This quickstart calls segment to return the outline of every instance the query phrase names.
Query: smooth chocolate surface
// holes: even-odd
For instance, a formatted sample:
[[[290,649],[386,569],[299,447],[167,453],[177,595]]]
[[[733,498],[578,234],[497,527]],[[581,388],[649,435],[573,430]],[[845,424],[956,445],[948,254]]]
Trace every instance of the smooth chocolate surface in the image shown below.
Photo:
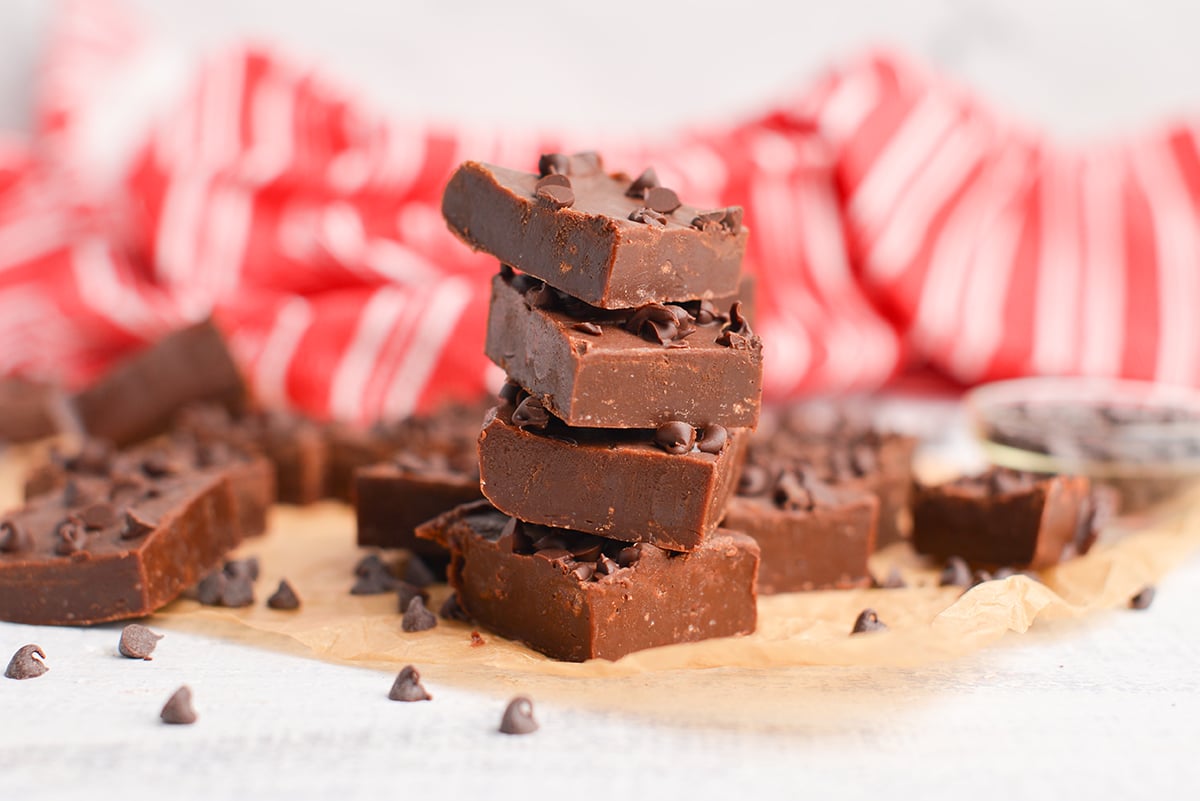
[[[755,493],[731,498],[722,526],[745,533],[755,539],[762,553],[758,581],[758,593],[762,594],[823,589],[845,589],[872,585],[867,562],[875,547],[879,501],[874,494],[860,489],[827,486],[811,473],[784,471],[768,483],[742,487]]]
[[[0,620],[31,624],[90,624],[145,616],[165,605],[202,577],[243,539],[228,470],[216,469],[158,476],[134,475],[113,479],[75,477],[61,490],[43,496],[0,518]]]
[[[569,425],[606,428],[652,428],[674,419],[700,426],[716,423],[729,427],[755,427],[761,399],[763,352],[761,341],[755,336],[747,349],[718,344],[723,327],[729,320],[730,305],[691,303],[678,308],[689,317],[692,332],[665,344],[629,328],[635,310],[604,311],[545,288],[541,281],[509,272],[494,277],[485,352],[511,379],[541,399],[546,408]]]
[[[685,453],[669,453],[655,442],[655,430],[572,429],[551,416],[543,431],[513,423],[519,411],[507,403],[489,412],[479,439],[479,457],[483,494],[502,511],[527,522],[582,531],[628,542],[648,542],[673,551],[695,550],[717,526],[736,483],[737,472],[743,458],[746,438],[745,429],[731,429],[720,453],[702,452],[695,444]]]
[[[474,162],[463,163],[452,176],[443,196],[442,212],[451,230],[473,249],[482,250],[590,305],[609,309],[637,307],[647,303],[712,299],[736,292],[748,231],[740,223],[740,209],[727,215],[721,209],[719,222],[692,224],[705,211],[686,205],[634,219],[630,216],[647,207],[648,197],[626,195],[633,181],[627,176],[606,174],[598,158],[564,157],[552,179],[568,181],[571,202],[563,206],[564,197],[547,198],[538,175]],[[673,203],[659,204],[663,210]]]
[[[497,634],[520,641],[557,660],[580,661],[595,658],[613,659],[650,647],[753,632],[757,623],[755,585],[760,549],[748,536],[721,529],[712,533],[690,553],[673,554],[646,543],[631,545],[583,533],[526,524],[504,515],[484,500],[448,512],[418,528],[418,536],[439,540],[451,553],[449,577],[460,605],[470,616]]]
[[[401,459],[359,469],[355,475],[355,506],[358,545],[389,548],[406,548],[419,554],[436,567],[444,567],[446,556],[444,549],[432,542],[415,538],[414,530],[420,524],[459,505],[482,498],[478,469],[458,470],[436,460],[421,460],[410,454]]]
[[[946,559],[957,556],[973,564],[1041,568],[1051,566],[1078,554],[1086,553],[1095,539],[1095,529],[1104,517],[1086,476],[1043,476],[997,468],[982,475],[966,477],[938,486],[915,487],[913,545],[918,552]]]
[[[123,446],[166,432],[177,412],[189,403],[209,401],[221,404],[233,413],[239,412],[246,403],[246,386],[220,332],[210,320],[171,333],[155,344],[117,365],[92,386],[73,397],[73,405],[84,433]]]

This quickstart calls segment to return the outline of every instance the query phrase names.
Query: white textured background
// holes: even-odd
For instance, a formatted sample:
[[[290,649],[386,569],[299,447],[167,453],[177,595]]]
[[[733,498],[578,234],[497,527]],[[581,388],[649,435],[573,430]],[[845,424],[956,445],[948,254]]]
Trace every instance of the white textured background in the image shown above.
[[[42,629],[0,624],[0,662],[24,642],[39,642],[48,652],[52,673],[29,683],[0,680],[0,789],[10,798],[151,796],[170,798],[510,798],[583,796],[672,798],[1167,799],[1200,797],[1200,684],[1195,666],[1200,659],[1200,559],[1165,581],[1151,611],[1109,613],[1079,625],[1042,629],[959,663],[919,671],[810,669],[765,679],[765,692],[805,692],[813,697],[814,716],[768,734],[677,727],[658,721],[582,713],[564,706],[538,707],[544,729],[534,737],[506,739],[493,732],[504,701],[433,685],[435,703],[403,706],[385,700],[390,676],[171,633],[152,664],[114,657],[117,630]],[[397,114],[647,131],[681,122],[728,118],[792,89],[821,65],[866,43],[894,43],[972,84],[1002,107],[1065,138],[1115,135],[1200,106],[1200,5],[1193,1],[947,0],[759,4],[706,0],[629,4],[457,0],[451,3],[230,0],[137,0],[179,60],[239,35],[286,42]],[[53,6],[40,0],[0,0],[0,128],[25,128],[39,44]],[[191,728],[163,728],[156,715],[167,694],[183,681],[195,689],[202,722]]]

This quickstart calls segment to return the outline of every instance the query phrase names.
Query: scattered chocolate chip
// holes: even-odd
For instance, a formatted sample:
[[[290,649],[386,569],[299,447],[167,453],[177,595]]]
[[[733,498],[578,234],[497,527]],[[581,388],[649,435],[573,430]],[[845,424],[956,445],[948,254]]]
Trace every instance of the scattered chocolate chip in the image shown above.
[[[615,561],[606,555],[601,555],[596,562],[596,574],[602,576],[611,575],[620,569],[620,565]]]
[[[112,504],[105,501],[91,503],[78,513],[86,529],[93,531],[104,529],[114,525],[118,519],[116,507]]]
[[[641,556],[641,550],[635,546],[630,546],[619,550],[616,560],[620,568],[629,567],[638,562]]]
[[[696,215],[691,221],[691,227],[701,230],[715,230],[721,227],[726,215],[725,209],[719,209],[715,210],[702,212]]]
[[[137,510],[131,509],[127,509],[124,516],[124,521],[121,533],[121,539],[136,539],[147,535],[155,530],[156,526],[152,521],[144,517]]]
[[[36,678],[46,673],[49,669],[41,660],[45,659],[45,654],[39,645],[29,644],[18,649],[9,662],[4,675],[8,678],[18,680]]]
[[[744,350],[749,349],[753,338],[753,334],[748,322],[741,312],[742,305],[740,301],[735,301],[731,306],[729,315],[730,320],[722,329],[721,333],[716,340],[716,344],[730,347],[736,350]]]
[[[571,181],[566,175],[559,173],[552,173],[542,177],[535,183],[535,191],[545,186],[559,186],[571,188]]]
[[[863,610],[857,618],[854,624],[851,634],[856,634],[883,631],[887,630],[887,625],[880,621],[878,616],[875,610],[869,608]]]
[[[663,228],[667,225],[667,220],[666,216],[654,210],[647,207],[640,207],[629,214],[628,219],[632,221],[649,225],[658,228]]]
[[[577,565],[571,570],[571,574],[578,580],[582,582],[588,581],[592,578],[596,571],[596,567],[593,563],[584,562]]]
[[[81,446],[80,451],[62,461],[64,466],[69,472],[104,476],[108,474],[111,468],[113,453],[113,446],[106,441],[95,439],[88,439]]]
[[[647,167],[630,185],[625,192],[625,196],[640,200],[644,197],[647,190],[661,185],[655,171],[652,167]]]
[[[535,191],[536,199],[556,209],[568,208],[574,204],[575,200],[575,196],[573,190],[569,187],[559,186],[554,184],[543,186]]]
[[[219,441],[201,443],[195,450],[196,467],[205,468],[227,464],[233,459],[233,451],[227,443]]]
[[[350,592],[355,595],[368,595],[388,593],[394,591],[398,584],[398,580],[387,565],[377,555],[371,554],[360,560],[355,567],[356,580]]]
[[[11,520],[0,521],[0,552],[9,553],[15,553],[29,550],[32,546],[32,540],[26,528],[21,524]]]
[[[223,571],[229,578],[247,577],[252,581],[258,580],[260,573],[260,564],[257,557],[249,557],[249,558],[238,560],[230,560],[225,563]]]
[[[886,577],[883,581],[878,583],[879,587],[885,589],[898,589],[905,588],[907,584],[899,570],[893,566],[889,571]]]
[[[533,733],[538,729],[538,725],[533,716],[533,707],[532,702],[528,697],[518,696],[510,702],[504,712],[499,728],[500,733],[515,735],[521,735]]]
[[[405,564],[404,570],[401,576],[401,580],[418,587],[426,587],[437,582],[437,578],[425,562],[415,554],[410,554]]]
[[[538,162],[538,167],[539,175],[542,177],[552,174],[566,174],[569,170],[570,163],[568,157],[559,153],[550,153],[541,155]]]
[[[574,559],[581,562],[594,562],[598,560],[602,553],[602,544],[595,542],[584,541],[568,548],[569,551]]]
[[[413,665],[407,665],[398,674],[389,692],[388,696],[392,701],[410,702],[429,701],[432,697],[422,685],[420,679],[420,674]]]
[[[744,209],[740,206],[730,206],[725,209],[725,215],[721,222],[722,227],[731,233],[737,233],[741,228],[744,215]]]
[[[528,396],[514,410],[511,417],[512,423],[522,429],[544,429],[550,421],[550,414],[545,408],[541,400],[532,396]]]
[[[792,470],[784,470],[776,479],[773,492],[773,498],[775,505],[781,509],[795,511],[807,511],[813,509],[815,505],[815,500],[812,493],[801,476]]]
[[[125,474],[114,479],[109,492],[109,501],[122,507],[134,503],[144,497],[149,485],[145,478],[135,474]]]
[[[121,634],[118,647],[119,653],[127,658],[148,661],[152,660],[152,653],[163,636],[140,624],[129,624],[124,627]]]
[[[175,466],[166,454],[160,453],[155,453],[148,456],[142,460],[141,467],[143,473],[150,478],[162,478],[173,474],[178,471]]]
[[[697,330],[695,323],[688,311],[680,306],[655,303],[650,303],[637,308],[625,323],[625,329],[649,341],[665,345],[676,344]]]
[[[299,609],[301,605],[300,599],[291,584],[285,579],[281,579],[276,590],[267,600],[267,606],[272,609],[284,611],[293,611]]]
[[[1146,586],[1139,592],[1130,599],[1129,605],[1131,609],[1138,610],[1144,610],[1150,607],[1155,599],[1156,589],[1154,586]]]
[[[463,622],[469,622],[471,618],[461,606],[458,599],[457,593],[451,593],[444,601],[439,610],[439,614],[442,619]]]
[[[669,453],[678,455],[687,453],[691,451],[696,442],[696,432],[693,427],[681,421],[670,421],[659,426],[656,430],[654,440],[656,445]]]
[[[947,559],[939,580],[939,586],[951,586],[968,587],[972,580],[972,574],[969,565],[961,557],[953,556]]]
[[[203,605],[212,606],[220,606],[225,586],[228,579],[222,571],[218,570],[209,574],[198,583],[195,592],[196,600]]]
[[[509,404],[516,406],[520,403],[521,397],[525,390],[517,383],[507,379],[498,394],[499,398]]]
[[[429,597],[428,591],[420,587],[405,581],[400,581],[397,589],[398,603],[398,610],[401,614],[406,611],[412,599],[416,597],[421,597],[424,603],[428,603]]]
[[[63,488],[63,504],[68,508],[73,508],[93,503],[96,499],[95,494],[86,488],[77,480],[73,478],[68,478]]]
[[[86,549],[88,535],[81,519],[75,515],[70,515],[65,519],[57,524],[56,530],[57,540],[55,546],[55,553],[59,555],[70,555],[82,552]]]
[[[418,595],[411,600],[403,615],[401,626],[402,630],[410,633],[424,631],[434,628],[437,624],[437,617],[426,608],[423,599]]]
[[[194,709],[191,690],[185,684],[175,691],[163,707],[160,714],[160,718],[164,723],[176,725],[189,725],[195,723],[198,717]]]
[[[254,603],[254,591],[252,582],[248,574],[239,574],[226,579],[220,598],[220,605],[229,608],[240,608],[249,606]]]
[[[603,168],[603,163],[600,155],[595,151],[581,151],[573,154],[570,158],[568,171],[572,174],[577,175],[590,175],[598,172]]]
[[[670,214],[681,206],[681,202],[676,192],[666,187],[657,186],[647,189],[644,195],[644,202],[647,207],[661,214]]]
[[[556,550],[554,551],[566,550],[566,542],[562,535],[553,533],[551,534],[546,534],[533,541],[532,546],[535,551],[539,551]]]
[[[771,487],[771,476],[767,469],[759,465],[747,464],[740,475],[736,494],[743,496],[751,497],[765,494]]]
[[[695,310],[692,315],[698,325],[708,325],[727,322],[729,316],[719,312],[710,300],[702,300],[695,303]]]
[[[523,292],[523,297],[527,305],[531,308],[539,308],[546,309],[553,308],[557,303],[557,296],[554,290],[543,282],[538,282],[533,284]]]
[[[473,630],[470,635],[470,647],[480,647],[486,645],[486,641],[477,630]]]
[[[718,424],[711,424],[703,429],[696,442],[696,448],[701,452],[715,455],[723,451],[728,441],[728,432],[726,428]]]
[[[579,322],[572,325],[573,329],[582,333],[594,336],[600,336],[603,334],[603,330],[598,324],[591,322]]]

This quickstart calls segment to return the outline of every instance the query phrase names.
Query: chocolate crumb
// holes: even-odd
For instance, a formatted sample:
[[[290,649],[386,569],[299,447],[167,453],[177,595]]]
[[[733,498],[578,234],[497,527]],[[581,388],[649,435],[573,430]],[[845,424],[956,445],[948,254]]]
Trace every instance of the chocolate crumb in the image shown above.
[[[5,520],[0,523],[0,552],[9,553],[21,552],[32,548],[32,539],[25,527],[15,521]]]
[[[398,674],[388,695],[390,700],[405,702],[415,702],[431,700],[432,696],[426,690],[421,683],[419,673],[413,665],[406,665]]]
[[[463,622],[470,622],[471,618],[459,602],[457,593],[451,593],[444,601],[439,610],[439,614],[442,619]]]
[[[644,195],[644,202],[647,207],[661,214],[670,214],[682,205],[676,192],[666,187],[657,186],[647,189]]]
[[[598,324],[591,322],[580,322],[573,324],[572,328],[577,331],[593,336],[600,336],[603,334],[603,330]]]
[[[538,725],[533,716],[533,707],[532,702],[527,696],[517,696],[509,703],[503,714],[499,729],[501,733],[516,735],[530,734],[538,730]]]
[[[156,527],[154,523],[140,514],[137,510],[131,509],[127,509],[124,516],[124,523],[120,535],[122,539],[135,539],[143,537],[155,530]]]
[[[397,589],[398,599],[398,610],[401,614],[406,611],[412,599],[420,596],[427,605],[429,598],[429,592],[423,588],[410,583],[406,581],[400,581]]]
[[[629,214],[628,219],[632,221],[649,225],[658,228],[663,228],[667,225],[667,220],[666,216],[652,209],[645,207],[640,207]]]
[[[437,624],[437,617],[425,607],[423,599],[418,595],[411,600],[403,615],[401,627],[403,631],[411,633],[433,629]]]
[[[661,186],[655,170],[651,167],[647,167],[630,185],[625,192],[625,196],[640,200],[644,197],[647,190],[653,188]]]
[[[481,647],[486,645],[486,641],[477,630],[473,630],[470,634],[470,647]]]
[[[856,634],[880,631],[884,631],[888,629],[887,625],[880,621],[878,616],[875,610],[869,608],[863,610],[857,618],[854,624],[851,634]]]
[[[691,451],[696,442],[696,432],[693,427],[681,421],[670,421],[659,426],[656,430],[654,440],[656,445],[669,453],[678,455],[687,453]]]
[[[292,585],[285,579],[281,579],[277,589],[267,600],[267,606],[272,609],[284,611],[293,611],[299,609],[301,602]]]
[[[967,587],[971,585],[973,577],[969,565],[961,557],[951,556],[946,562],[939,579],[939,586],[952,586]]]
[[[1155,599],[1156,589],[1153,585],[1148,585],[1130,599],[1129,605],[1131,609],[1138,610],[1144,610],[1149,608]]]
[[[22,680],[36,678],[45,674],[50,669],[44,664],[45,654],[39,645],[29,644],[18,649],[9,662],[4,675],[8,678],[16,680]]]
[[[540,156],[538,163],[539,176],[544,177],[551,174],[566,174],[569,170],[569,160],[567,156],[559,153],[548,153]]]
[[[574,191],[569,187],[550,184],[537,189],[535,194],[537,199],[557,210],[571,207],[575,201]]]
[[[195,723],[198,717],[193,706],[191,689],[185,685],[175,691],[163,707],[160,714],[160,718],[164,723],[176,725],[189,725]]]
[[[437,582],[437,578],[432,571],[422,559],[415,554],[410,554],[407,560],[401,577],[402,581],[406,582],[421,589]]]
[[[513,412],[511,416],[512,423],[522,429],[543,429],[548,425],[550,417],[541,400],[530,395],[522,401]]]
[[[118,650],[121,655],[131,659],[152,660],[152,654],[156,647],[158,641],[164,637],[141,624],[128,624],[123,629],[119,641]]]
[[[728,433],[726,428],[718,424],[712,424],[704,428],[696,442],[696,447],[700,452],[717,455],[723,451],[728,441]]]

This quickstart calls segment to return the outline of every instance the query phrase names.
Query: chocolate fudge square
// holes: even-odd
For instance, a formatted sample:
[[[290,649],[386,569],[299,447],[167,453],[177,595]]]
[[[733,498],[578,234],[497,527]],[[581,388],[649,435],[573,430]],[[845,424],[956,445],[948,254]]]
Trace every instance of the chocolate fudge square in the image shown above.
[[[759,559],[759,548],[748,536],[725,530],[714,531],[691,553],[672,554],[646,543],[631,545],[582,533],[522,523],[500,512],[484,500],[448,512],[418,528],[418,536],[437,540],[452,553],[448,578],[464,611],[489,629],[559,660],[616,659],[633,652],[661,645],[752,633],[756,625],[755,585]]]
[[[705,301],[665,307],[686,317],[687,334],[663,343],[650,319],[637,328],[635,310],[608,311],[589,306],[544,285],[541,281],[506,270],[493,279],[485,352],[514,381],[539,398],[550,412],[571,426],[607,428],[654,428],[667,421],[680,420],[699,427],[714,423],[729,427],[753,427],[757,423],[761,398],[763,353],[761,341],[753,336],[745,348],[734,348],[721,335],[733,301],[719,305]]]
[[[444,191],[442,212],[451,230],[471,248],[482,251],[590,305],[610,309],[635,307],[648,303],[689,301],[726,296],[736,292],[748,233],[741,223],[741,209],[704,210],[680,203],[674,192],[664,187],[635,186],[635,181],[622,174],[607,174],[596,154],[553,155],[542,159],[542,176],[470,161],[457,168]]]

